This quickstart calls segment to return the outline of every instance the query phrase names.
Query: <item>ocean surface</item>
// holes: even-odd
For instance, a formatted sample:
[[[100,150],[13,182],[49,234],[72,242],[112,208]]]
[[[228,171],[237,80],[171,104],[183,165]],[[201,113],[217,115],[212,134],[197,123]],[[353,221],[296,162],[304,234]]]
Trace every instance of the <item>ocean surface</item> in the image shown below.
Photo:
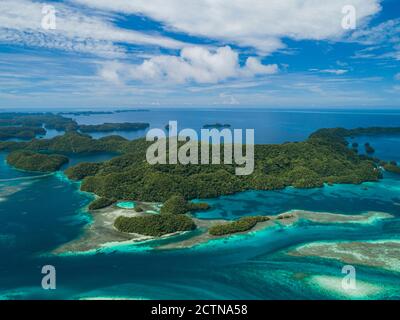
[[[286,251],[290,248],[315,241],[376,240],[400,239],[400,175],[386,173],[380,182],[357,185],[337,185],[308,190],[289,188],[277,191],[253,191],[207,200],[214,207],[211,211],[196,213],[199,217],[207,219],[217,218],[234,219],[247,215],[262,214],[274,215],[294,209],[347,214],[360,214],[371,210],[391,213],[396,218],[365,224],[323,224],[303,222],[291,227],[278,227],[212,241],[188,249],[170,250],[157,250],[153,248],[161,241],[107,248],[95,253],[57,256],[49,254],[55,248],[80,236],[92,219],[84,208],[93,198],[91,194],[79,192],[79,184],[69,182],[61,172],[51,175],[41,175],[14,170],[5,163],[6,152],[0,153],[0,299],[83,299],[106,298],[159,299],[341,299],[351,298],[372,299],[400,299],[400,274],[377,268],[357,266],[357,279],[361,285],[356,293],[351,294],[337,289],[337,283],[341,283],[343,262],[317,258],[300,258],[287,255]],[[214,111],[150,110],[152,111],[75,117],[80,124],[129,121],[149,122],[153,128],[163,128],[171,120],[177,120],[180,129],[191,127],[198,130],[206,123],[229,123],[235,128],[255,128],[256,143],[277,143],[303,140],[312,132],[321,127],[333,127],[400,126],[400,112],[390,111],[375,112],[371,111],[300,111],[232,110]],[[354,140],[360,143],[370,142],[379,158],[400,161],[400,137],[382,137],[359,137]],[[41,288],[41,268],[45,265],[54,265],[57,273],[57,289],[48,291]],[[74,156],[70,165],[83,161],[105,161],[113,154]],[[130,139],[145,135],[145,131],[136,133],[122,133]],[[53,136],[60,133],[50,132]]]

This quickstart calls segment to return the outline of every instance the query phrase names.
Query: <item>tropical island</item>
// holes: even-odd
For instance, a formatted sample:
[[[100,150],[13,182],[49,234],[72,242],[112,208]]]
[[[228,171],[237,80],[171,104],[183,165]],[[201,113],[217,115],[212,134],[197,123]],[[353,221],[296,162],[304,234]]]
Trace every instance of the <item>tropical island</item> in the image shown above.
[[[11,112],[7,113],[0,113],[0,126],[3,127],[11,126],[20,127],[29,127],[53,129],[60,131],[65,131],[76,130],[78,126],[76,122],[72,119],[51,113],[18,113]]]
[[[395,173],[400,174],[400,168],[397,163],[396,161],[392,161],[388,163],[384,161],[381,161],[381,164],[383,168],[387,171]]]
[[[39,136],[44,136],[48,130],[45,129],[52,129],[65,132],[74,132],[89,133],[102,132],[125,131],[138,131],[147,129],[150,125],[149,123],[131,123],[127,122],[121,123],[106,123],[95,125],[79,125],[76,121],[71,118],[66,117],[63,115],[76,115],[108,114],[111,112],[103,111],[84,111],[80,112],[60,113],[57,114],[49,113],[0,113],[0,140],[16,139],[29,140]],[[117,112],[123,112],[122,110]]]
[[[229,124],[224,124],[217,123],[213,124],[209,124],[203,125],[203,128],[206,129],[218,129],[229,128],[232,126]]]
[[[137,131],[144,130],[150,127],[150,123],[130,123],[126,122],[124,123],[107,123],[96,125],[79,125],[79,131],[84,133],[103,132],[124,131]]]
[[[66,115],[79,116],[83,116],[100,115],[107,115],[115,113],[112,111],[73,111],[71,112],[59,112],[58,115]]]
[[[64,165],[70,161],[66,156],[53,154],[50,155],[24,150],[10,152],[6,159],[7,163],[13,166],[18,169],[27,171],[40,172],[53,172],[58,170]]]
[[[151,237],[158,237],[191,230],[206,225],[209,236],[219,236],[251,230],[257,226],[284,219],[291,219],[291,215],[273,219],[264,216],[248,217],[232,222],[222,221],[204,222],[194,218],[192,212],[209,209],[207,204],[196,204],[189,200],[200,198],[212,198],[248,190],[269,190],[280,189],[290,186],[297,188],[309,188],[322,187],[326,184],[358,184],[368,181],[378,181],[382,176],[381,166],[394,172],[399,169],[396,162],[383,163],[379,159],[357,154],[354,149],[349,147],[348,137],[375,132],[382,134],[400,133],[396,128],[349,129],[336,128],[318,130],[303,142],[295,142],[276,145],[255,145],[255,170],[251,176],[236,176],[234,165],[221,164],[217,165],[150,165],[146,160],[146,151],[150,143],[143,139],[130,141],[119,136],[109,136],[99,139],[74,131],[70,131],[61,136],[50,139],[34,139],[28,142],[0,142],[0,150],[13,151],[9,163],[32,162],[38,157],[50,157],[54,154],[112,152],[119,155],[104,163],[81,163],[66,170],[65,174],[69,179],[81,182],[81,190],[92,193],[99,197],[88,207],[95,212],[109,212],[117,201],[134,201],[142,204],[130,214],[111,215],[112,221],[106,221],[114,227],[111,232],[113,238],[118,234],[125,239],[133,234]],[[161,210],[150,213],[142,207],[163,203]]]
[[[47,134],[45,129],[41,127],[19,126],[0,126],[0,140],[15,139],[27,140],[32,139],[39,135],[40,136]]]

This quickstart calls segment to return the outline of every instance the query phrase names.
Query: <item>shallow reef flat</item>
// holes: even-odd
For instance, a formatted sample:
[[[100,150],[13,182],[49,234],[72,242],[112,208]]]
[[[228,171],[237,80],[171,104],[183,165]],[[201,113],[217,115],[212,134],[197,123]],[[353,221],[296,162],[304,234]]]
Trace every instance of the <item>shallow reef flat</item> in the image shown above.
[[[335,299],[352,299],[361,300],[375,299],[380,298],[381,295],[387,294],[388,288],[386,288],[381,285],[367,281],[361,280],[357,280],[356,287],[349,289],[344,289],[342,285],[343,277],[330,276],[326,275],[314,275],[305,279],[309,286],[313,287],[313,289],[329,296]]]
[[[165,235],[161,237],[154,237],[137,234],[118,232],[114,226],[114,222],[117,217],[122,216],[132,217],[153,214],[158,214],[159,210],[158,203],[140,203],[148,209],[143,212],[137,212],[131,209],[124,209],[113,206],[103,209],[91,212],[92,216],[92,223],[87,226],[82,236],[54,250],[53,253],[58,254],[74,254],[96,252],[103,250],[108,250],[125,248],[135,246],[135,244],[156,240],[171,239],[167,244],[160,243],[150,248],[157,249],[171,249],[188,248],[214,240],[229,237],[229,235],[221,236],[213,236],[207,231],[214,225],[224,223],[228,223],[228,220],[216,219],[200,219],[192,217],[197,227],[197,231],[189,234],[184,240],[177,236],[188,232],[181,232]],[[372,212],[356,215],[347,215],[297,210],[293,210],[282,214],[273,216],[268,216],[268,221],[258,223],[255,227],[250,230],[236,234],[247,234],[273,227],[282,226],[295,226],[298,221],[304,220],[316,223],[325,223],[329,224],[340,223],[373,223],[380,220],[392,218],[391,214],[376,212]]]
[[[347,215],[322,212],[315,212],[299,210],[292,210],[275,216],[268,216],[270,220],[258,223],[255,227],[248,231],[232,234],[235,235],[243,235],[279,226],[288,227],[295,227],[300,220],[324,224],[333,224],[337,223],[342,224],[348,223],[365,224],[372,224],[381,220],[393,218],[393,216],[387,213],[379,212],[369,212],[357,215]],[[186,248],[191,247],[217,239],[230,237],[230,235],[220,236],[213,236],[208,233],[207,230],[214,225],[226,222],[230,222],[230,220],[212,220],[194,219],[196,224],[203,232],[200,234],[188,239],[181,241],[173,242],[166,245],[159,246],[158,248],[163,249]]]
[[[110,247],[110,243],[116,245],[127,242],[134,243],[153,239],[152,237],[136,234],[129,234],[120,232],[114,228],[114,222],[117,217],[122,216],[132,217],[145,215],[143,213],[139,213],[133,210],[120,208],[113,206],[99,210],[91,211],[92,221],[85,229],[82,235],[78,238],[57,248],[57,249],[52,252],[57,254],[64,253],[87,252],[107,247]]]
[[[339,260],[345,263],[372,267],[376,267],[391,271],[400,272],[400,240],[390,239],[385,240],[369,241],[337,242],[318,242],[302,245],[288,251],[288,254],[292,256],[305,257],[315,257]]]

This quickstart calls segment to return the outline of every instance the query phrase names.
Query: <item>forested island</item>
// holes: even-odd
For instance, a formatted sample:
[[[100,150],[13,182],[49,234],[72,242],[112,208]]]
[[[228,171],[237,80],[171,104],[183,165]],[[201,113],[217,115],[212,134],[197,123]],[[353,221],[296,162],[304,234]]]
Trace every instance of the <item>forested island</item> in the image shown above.
[[[71,132],[91,133],[100,132],[127,131],[136,131],[148,129],[150,125],[149,123],[132,123],[128,122],[120,123],[106,123],[95,125],[80,125],[74,120],[72,118],[64,117],[64,115],[73,115],[77,116],[81,115],[104,114],[108,114],[111,112],[103,111],[81,111],[83,112],[57,113],[59,114],[47,113],[0,113],[0,140],[17,139],[22,139],[27,140],[32,139],[38,136],[43,136],[47,133],[46,129],[53,129],[58,131]],[[116,112],[125,112],[121,110]]]
[[[186,201],[182,196],[176,195],[178,196],[173,196],[164,203],[160,210],[160,214],[155,214],[133,217],[122,216],[116,219],[114,225],[116,229],[122,232],[142,234],[148,236],[153,236],[157,237],[182,231],[188,231],[196,229],[196,225],[188,214],[192,211],[207,210],[210,208],[208,204],[204,203],[193,203]]]
[[[47,134],[45,129],[41,127],[19,126],[0,126],[0,140],[14,139],[18,139],[25,140],[32,139],[39,135],[43,135]]]
[[[8,164],[13,166],[18,169],[23,170],[35,172],[53,172],[59,170],[64,164],[68,163],[69,159],[65,156],[52,154],[51,155],[28,151],[20,150],[22,151],[16,151],[9,153],[6,160]]]
[[[119,110],[109,111],[81,111],[63,112],[59,112],[58,115],[65,115],[82,116],[101,115],[113,114],[118,113],[138,112],[147,112],[151,110],[145,109],[117,109]]]
[[[217,123],[213,124],[209,124],[203,125],[203,128],[208,129],[218,129],[229,128],[232,126],[229,124],[224,124]]]
[[[83,116],[100,115],[107,115],[115,113],[112,111],[75,111],[73,112],[59,112],[58,115],[66,115],[79,116]]]
[[[383,168],[387,171],[395,173],[400,174],[400,167],[398,165],[396,161],[392,161],[388,163],[384,161],[382,161],[381,164]]]
[[[270,190],[292,186],[300,188],[322,187],[324,183],[360,183],[366,181],[377,181],[381,176],[376,159],[363,155],[359,155],[349,148],[345,137],[355,133],[344,129],[322,129],[313,134],[304,142],[275,145],[255,145],[255,172],[250,176],[235,176],[233,165],[149,165],[145,160],[146,149],[151,144],[143,139],[130,141],[118,136],[110,136],[95,140],[89,136],[72,131],[52,139],[35,139],[29,142],[0,142],[0,150],[17,150],[44,151],[50,153],[64,153],[113,152],[122,154],[105,163],[85,163],[69,168],[66,172],[69,178],[82,181],[82,190],[92,192],[100,196],[111,199],[129,199],[143,201],[165,201],[172,196],[178,194],[187,199],[215,197],[251,189],[258,190]]]
[[[210,228],[209,231],[210,234],[216,236],[221,236],[226,235],[243,232],[250,230],[255,227],[258,223],[263,222],[269,221],[271,219],[266,216],[254,216],[252,217],[243,217],[235,221],[222,224],[218,224]]]
[[[107,123],[96,125],[79,125],[79,131],[83,132],[84,133],[103,132],[122,131],[137,131],[144,130],[150,127],[150,123],[131,123],[125,122],[127,123]]]
[[[146,150],[151,143],[141,139],[130,141],[119,136],[110,136],[99,139],[74,131],[70,131],[63,135],[50,139],[34,139],[28,142],[0,142],[0,150],[29,152],[18,158],[28,162],[37,157],[48,156],[52,153],[69,153],[108,152],[119,153],[117,157],[102,163],[82,163],[67,169],[65,173],[70,180],[82,181],[80,190],[96,194],[101,199],[91,205],[93,210],[111,205],[118,200],[127,200],[147,202],[164,202],[160,215],[141,217],[124,217],[115,222],[115,227],[120,231],[136,233],[141,228],[148,234],[162,234],[193,229],[192,221],[188,213],[194,210],[208,209],[206,204],[197,205],[187,201],[199,198],[211,198],[248,190],[268,190],[279,189],[291,186],[298,188],[308,188],[321,187],[325,184],[345,183],[356,184],[368,181],[378,181],[382,176],[380,160],[366,155],[358,155],[349,145],[346,138],[358,135],[400,133],[400,128],[370,128],[352,130],[339,128],[318,130],[303,142],[295,142],[276,145],[255,145],[255,170],[251,176],[236,176],[234,165],[150,165],[146,160]],[[212,231],[215,235],[235,232],[250,228],[262,218],[254,217],[231,224],[217,227]],[[390,162],[382,166],[395,173],[398,168],[397,163]],[[44,155],[37,152],[48,153]]]
[[[51,113],[17,113],[11,112],[9,113],[0,113],[0,126],[3,127],[9,126],[32,127],[40,128],[45,127],[49,129],[54,129],[60,131],[64,131],[77,130],[78,124],[72,119]]]

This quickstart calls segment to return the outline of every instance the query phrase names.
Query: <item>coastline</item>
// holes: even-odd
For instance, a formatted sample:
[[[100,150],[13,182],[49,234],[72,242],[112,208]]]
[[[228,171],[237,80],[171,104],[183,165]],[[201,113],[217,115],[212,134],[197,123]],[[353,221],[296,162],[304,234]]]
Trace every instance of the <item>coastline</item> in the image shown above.
[[[176,241],[170,241],[166,244],[160,243],[153,246],[148,246],[147,249],[181,249],[190,248],[216,240],[228,238],[234,236],[246,235],[274,227],[293,227],[300,221],[306,221],[324,224],[346,223],[369,224],[385,219],[393,218],[390,214],[379,212],[371,212],[355,215],[347,215],[324,212],[316,212],[300,210],[293,210],[274,216],[268,216],[270,220],[258,223],[250,230],[222,236],[213,236],[208,233],[208,229],[216,224],[227,223],[231,221],[220,219],[201,219],[191,216],[197,227],[197,233],[190,236],[191,232],[179,232],[171,234],[167,234],[161,237],[156,237],[120,232],[116,230],[113,224],[115,219],[119,216],[125,216],[129,217],[142,216],[152,214],[158,214],[159,207],[157,203],[146,203],[148,207],[158,211],[149,210],[138,213],[131,209],[124,209],[113,206],[107,208],[88,212],[92,218],[92,222],[86,226],[81,236],[53,250],[52,253],[58,255],[64,255],[87,254],[100,252],[106,250],[112,250],[125,249],[139,245],[149,244],[153,241],[163,240],[167,239],[172,240],[177,237]],[[178,237],[186,234],[190,237],[182,240]],[[157,213],[148,213],[153,211]]]

